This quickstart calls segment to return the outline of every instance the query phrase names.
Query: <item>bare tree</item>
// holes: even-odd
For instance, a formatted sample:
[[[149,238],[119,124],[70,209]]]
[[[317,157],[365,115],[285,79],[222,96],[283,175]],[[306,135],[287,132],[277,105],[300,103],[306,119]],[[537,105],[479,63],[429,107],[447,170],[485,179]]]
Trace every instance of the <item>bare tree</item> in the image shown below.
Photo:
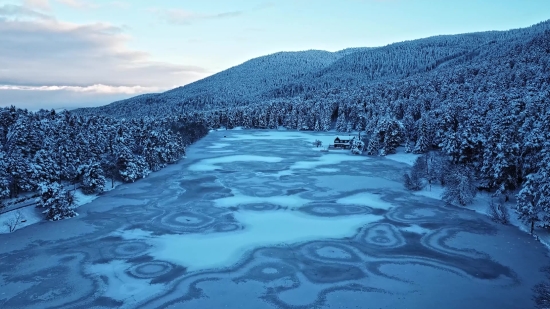
[[[10,233],[16,230],[17,226],[23,221],[23,216],[21,212],[19,211],[17,211],[12,217],[3,223],[3,225],[7,227]]]

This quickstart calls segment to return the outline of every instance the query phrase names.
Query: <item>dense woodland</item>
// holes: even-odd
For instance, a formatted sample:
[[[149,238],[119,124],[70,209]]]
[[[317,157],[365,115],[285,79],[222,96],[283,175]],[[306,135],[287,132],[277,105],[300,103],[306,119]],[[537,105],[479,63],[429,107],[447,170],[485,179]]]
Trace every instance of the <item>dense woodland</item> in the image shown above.
[[[76,215],[71,207],[74,201],[72,196],[67,190],[77,184],[86,194],[100,193],[115,181],[133,182],[148,175],[152,171],[156,171],[169,164],[178,161],[185,153],[185,146],[207,134],[206,126],[198,122],[175,118],[130,120],[128,121],[98,116],[78,116],[65,111],[60,113],[44,110],[34,113],[12,107],[0,109],[0,204],[2,199],[18,197],[23,192],[38,192],[40,203],[44,210],[46,219],[56,220]]]
[[[192,84],[160,94],[147,94],[98,108],[90,108],[56,114],[50,111],[32,113],[11,108],[2,110],[0,121],[0,144],[1,148],[0,185],[5,198],[25,191],[40,190],[47,198],[52,183],[78,182],[89,192],[101,191],[108,179],[132,181],[179,159],[184,152],[184,146],[205,134],[210,128],[235,127],[275,129],[280,126],[298,130],[324,131],[334,129],[345,132],[360,131],[364,142],[354,146],[354,154],[383,155],[395,152],[396,147],[403,145],[407,151],[426,154],[404,178],[407,188],[417,191],[426,181],[446,186],[445,200],[461,204],[468,204],[476,190],[487,190],[506,199],[517,194],[517,210],[525,221],[542,226],[550,227],[550,59],[550,20],[525,29],[436,37],[393,44],[378,48],[349,49],[335,53],[316,51],[276,54],[255,59]]]

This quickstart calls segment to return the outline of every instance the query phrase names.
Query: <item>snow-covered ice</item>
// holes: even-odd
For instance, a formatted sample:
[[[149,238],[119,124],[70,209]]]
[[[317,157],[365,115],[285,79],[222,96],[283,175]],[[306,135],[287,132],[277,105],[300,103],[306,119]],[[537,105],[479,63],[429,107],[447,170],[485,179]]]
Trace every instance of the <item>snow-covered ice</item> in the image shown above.
[[[266,197],[245,195],[241,193],[237,193],[233,195],[235,196],[221,198],[214,200],[214,205],[218,207],[235,207],[240,205],[253,204],[259,204],[264,203],[276,205],[284,207],[291,207],[293,208],[300,207],[311,201],[295,195],[283,196],[272,196]]]
[[[190,170],[195,171],[212,171],[222,168],[218,164],[230,163],[235,162],[252,162],[250,161],[259,162],[272,163],[276,162],[280,162],[283,158],[275,157],[271,157],[251,155],[235,155],[231,156],[228,156],[210,159],[205,159],[189,167]]]
[[[145,236],[141,233],[120,234],[126,239],[130,240],[151,238],[152,247],[150,254],[159,260],[164,260],[183,265],[190,271],[209,270],[228,267],[234,264],[244,257],[246,252],[258,247],[290,245],[301,242],[319,239],[348,237],[353,235],[355,230],[366,224],[380,220],[381,216],[367,215],[360,215],[336,218],[328,218],[316,217],[288,211],[268,211],[264,212],[246,211],[235,213],[235,219],[243,225],[244,229],[225,233],[211,234],[164,235],[156,237]]]
[[[343,162],[348,161],[366,161],[368,158],[364,156],[353,156],[349,154],[336,154],[328,153],[318,158],[318,160],[312,161],[300,161],[293,164],[290,168],[293,169],[312,169],[316,168],[320,166],[333,165],[337,165]]]
[[[399,181],[404,165],[388,162],[391,158],[355,156],[346,151],[312,151],[315,138],[330,144],[337,134],[290,131],[229,130],[213,132],[187,149],[187,158],[134,183],[121,185],[95,198],[81,196],[80,216],[58,222],[42,222],[0,236],[0,308],[224,308],[243,308],[247,309],[372,307],[377,308],[432,308],[435,301],[437,308],[532,308],[531,288],[545,278],[539,269],[547,264],[546,249],[526,233],[493,223],[484,215],[462,208],[450,207],[441,201],[437,187],[414,194],[404,190]]]
[[[395,206],[385,201],[383,201],[379,195],[367,192],[362,193],[356,194],[342,198],[338,199],[336,203],[351,205],[359,205],[368,206],[374,208],[388,210]]]

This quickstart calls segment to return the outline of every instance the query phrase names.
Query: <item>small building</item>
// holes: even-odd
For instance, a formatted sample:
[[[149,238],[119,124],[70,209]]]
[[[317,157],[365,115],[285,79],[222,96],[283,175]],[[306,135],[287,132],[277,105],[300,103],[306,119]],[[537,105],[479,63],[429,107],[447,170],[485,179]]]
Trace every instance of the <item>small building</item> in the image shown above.
[[[338,137],[336,137],[334,141],[333,149],[351,149],[351,144],[355,137],[353,137],[350,139],[341,139]]]

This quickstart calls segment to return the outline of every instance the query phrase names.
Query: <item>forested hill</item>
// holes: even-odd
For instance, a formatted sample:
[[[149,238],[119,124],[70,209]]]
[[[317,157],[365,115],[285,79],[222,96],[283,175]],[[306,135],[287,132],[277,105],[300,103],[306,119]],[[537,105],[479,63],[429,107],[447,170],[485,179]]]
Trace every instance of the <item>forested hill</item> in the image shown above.
[[[227,106],[240,106],[256,102],[255,98],[259,97],[266,92],[281,87],[305,76],[329,66],[337,60],[354,51],[363,49],[349,49],[334,53],[317,50],[312,50],[300,52],[281,52],[253,59],[234,67],[188,85],[176,88],[160,94],[147,94],[116,102],[104,107],[80,110],[80,112],[109,114],[113,112],[117,115],[129,117],[149,115],[162,116],[176,112],[180,113],[184,110],[207,110]],[[136,112],[135,107],[139,107]]]
[[[113,115],[122,117],[161,116],[230,108],[252,104],[267,103],[276,98],[293,99],[308,99],[314,97],[325,97],[327,92],[357,91],[383,81],[398,81],[411,76],[417,79],[423,79],[431,72],[435,71],[442,74],[456,66],[490,61],[495,55],[507,50],[513,50],[517,44],[523,44],[550,29],[550,22],[546,21],[528,28],[505,31],[495,31],[457,35],[447,35],[397,43],[377,48],[352,48],[333,53],[324,51],[312,50],[300,52],[283,52],[257,58],[188,85],[171,90],[164,93],[143,95],[113,103],[102,107],[76,110],[77,113]]]

